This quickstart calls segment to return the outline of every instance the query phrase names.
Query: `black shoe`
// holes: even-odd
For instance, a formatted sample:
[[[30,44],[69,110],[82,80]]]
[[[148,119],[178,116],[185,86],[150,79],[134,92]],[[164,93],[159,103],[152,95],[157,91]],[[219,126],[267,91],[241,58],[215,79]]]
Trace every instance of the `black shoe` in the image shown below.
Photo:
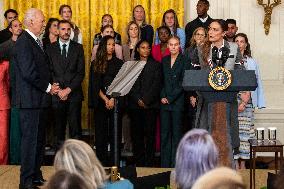
[[[40,189],[39,187],[32,185],[34,184],[28,185],[26,185],[24,186],[20,184],[19,187],[19,189]]]
[[[33,181],[33,185],[38,186],[43,186],[45,184],[46,180],[42,178],[38,179],[34,179]]]

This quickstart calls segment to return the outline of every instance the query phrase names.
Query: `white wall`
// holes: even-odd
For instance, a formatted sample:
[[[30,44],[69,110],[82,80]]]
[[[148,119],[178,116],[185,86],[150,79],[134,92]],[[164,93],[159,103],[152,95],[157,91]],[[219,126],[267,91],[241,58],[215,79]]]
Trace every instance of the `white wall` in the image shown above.
[[[276,126],[278,130],[277,133],[279,138],[284,144],[284,21],[284,2],[273,9],[273,11],[270,32],[268,36],[265,35],[263,25],[264,12],[263,8],[257,4],[257,0],[209,0],[211,5],[208,14],[213,18],[221,18],[225,19],[230,18],[236,19],[239,31],[247,34],[252,48],[253,57],[257,59],[259,63],[262,78],[264,86],[266,102],[267,108],[262,110],[256,110],[256,127],[265,127]],[[199,0],[185,0],[185,19],[187,23],[197,17],[196,10],[196,5]],[[267,132],[265,136],[267,137]]]

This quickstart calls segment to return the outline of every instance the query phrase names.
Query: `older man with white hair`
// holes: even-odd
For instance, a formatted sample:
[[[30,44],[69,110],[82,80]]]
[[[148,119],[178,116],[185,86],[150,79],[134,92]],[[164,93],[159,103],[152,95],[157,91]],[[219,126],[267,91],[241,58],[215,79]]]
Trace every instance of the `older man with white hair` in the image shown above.
[[[41,170],[40,169],[42,163],[44,150],[44,134],[46,123],[46,111],[51,102],[50,94],[56,94],[59,90],[59,86],[56,84],[51,84],[51,73],[49,69],[49,65],[48,58],[43,48],[42,43],[39,38],[39,37],[43,30],[45,25],[45,19],[43,13],[38,9],[32,8],[27,10],[24,18],[24,22],[26,29],[20,36],[16,42],[14,50],[15,71],[16,79],[16,105],[19,109],[20,117],[20,125],[22,134],[21,143],[21,159],[20,182],[19,189],[31,189],[38,188],[37,185],[43,185],[45,180],[43,179]]]

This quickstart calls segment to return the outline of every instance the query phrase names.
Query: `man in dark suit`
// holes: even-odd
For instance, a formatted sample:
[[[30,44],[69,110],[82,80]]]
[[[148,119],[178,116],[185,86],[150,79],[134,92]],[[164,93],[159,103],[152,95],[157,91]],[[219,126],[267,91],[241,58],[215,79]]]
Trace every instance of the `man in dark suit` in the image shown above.
[[[55,121],[55,126],[57,142],[58,148],[64,142],[65,138],[65,133],[67,121],[68,119],[69,130],[69,134],[70,138],[81,139],[81,111],[83,96],[82,88],[81,85],[83,81],[85,72],[84,53],[82,45],[74,41],[70,40],[71,28],[72,27],[70,22],[66,20],[62,20],[58,23],[59,35],[59,40],[56,42],[49,45],[46,50],[50,60],[50,64],[53,71],[52,76],[54,82],[58,83],[61,89],[58,94],[58,96],[52,96],[52,102],[54,111]]]
[[[6,20],[8,24],[8,27],[3,30],[0,31],[0,44],[8,40],[12,37],[12,33],[10,32],[9,27],[11,21],[16,19],[18,18],[18,14],[16,10],[12,9],[9,9],[5,11],[4,15]]]
[[[185,28],[186,38],[186,47],[189,47],[190,45],[190,41],[192,37],[194,30],[198,28],[198,27],[202,27],[206,29],[207,30],[209,26],[213,19],[207,14],[210,5],[208,0],[199,0],[196,6],[197,13],[198,17],[192,21],[187,24]]]
[[[32,8],[26,11],[24,18],[24,23],[27,28],[18,39],[15,44],[13,60],[15,64],[16,90],[16,105],[19,109],[20,117],[20,125],[22,134],[21,143],[21,159],[20,182],[19,189],[28,189],[39,188],[34,185],[44,185],[44,180],[40,169],[43,158],[44,146],[44,132],[46,124],[46,110],[50,103],[50,94],[56,94],[59,90],[59,86],[56,84],[51,85],[51,74],[49,68],[48,58],[43,49],[42,44],[38,37],[43,31],[45,23],[44,14],[38,9]]]

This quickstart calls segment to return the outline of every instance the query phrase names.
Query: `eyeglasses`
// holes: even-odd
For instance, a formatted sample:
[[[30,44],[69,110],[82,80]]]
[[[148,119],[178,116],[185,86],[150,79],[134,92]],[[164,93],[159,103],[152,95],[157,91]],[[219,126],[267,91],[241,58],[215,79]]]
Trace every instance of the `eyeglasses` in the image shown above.
[[[205,34],[201,34],[198,33],[194,34],[196,36],[205,37]]]

